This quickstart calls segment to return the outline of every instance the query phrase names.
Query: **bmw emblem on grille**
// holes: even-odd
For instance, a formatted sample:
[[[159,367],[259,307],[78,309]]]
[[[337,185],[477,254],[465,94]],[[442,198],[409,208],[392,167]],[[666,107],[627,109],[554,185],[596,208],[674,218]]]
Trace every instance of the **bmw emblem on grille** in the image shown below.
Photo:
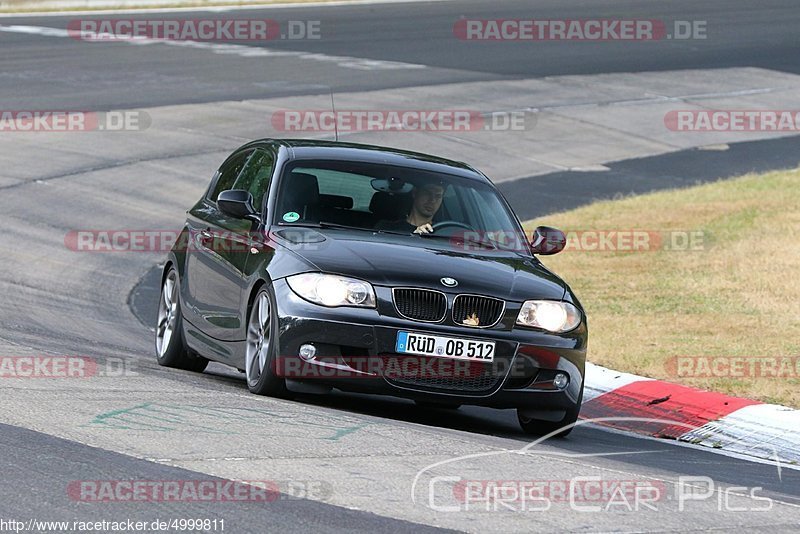
[[[450,287],[454,287],[458,285],[458,281],[453,278],[449,277],[444,277],[440,279],[440,281],[444,286]]]

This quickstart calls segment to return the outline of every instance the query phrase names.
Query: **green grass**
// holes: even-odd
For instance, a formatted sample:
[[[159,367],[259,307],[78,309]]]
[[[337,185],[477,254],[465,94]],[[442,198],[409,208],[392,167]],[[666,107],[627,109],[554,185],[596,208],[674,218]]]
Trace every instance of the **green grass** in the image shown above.
[[[671,190],[635,197],[597,203],[568,212],[551,215],[524,224],[529,231],[539,223],[557,227],[566,231],[643,230],[665,233],[673,231],[703,231],[702,250],[609,251],[567,250],[556,256],[540,258],[568,282],[586,307],[590,326],[589,361],[619,370],[800,408],[800,379],[796,377],[744,378],[689,378],[676,376],[666,362],[677,356],[800,358],[800,169],[736,178],[679,190]]]

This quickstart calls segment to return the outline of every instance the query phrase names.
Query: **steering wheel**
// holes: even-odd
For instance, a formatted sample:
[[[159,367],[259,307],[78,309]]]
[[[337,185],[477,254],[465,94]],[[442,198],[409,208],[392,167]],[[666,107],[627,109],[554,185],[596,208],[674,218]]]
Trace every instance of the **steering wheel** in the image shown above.
[[[473,227],[465,223],[460,222],[451,220],[441,221],[432,225],[433,231],[436,232],[443,228],[450,227],[462,228],[467,230],[476,231]]]

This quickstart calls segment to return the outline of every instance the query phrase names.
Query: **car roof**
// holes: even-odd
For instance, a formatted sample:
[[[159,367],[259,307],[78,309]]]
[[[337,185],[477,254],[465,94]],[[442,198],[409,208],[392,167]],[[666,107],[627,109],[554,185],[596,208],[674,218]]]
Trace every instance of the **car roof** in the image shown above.
[[[481,172],[465,163],[427,154],[382,146],[332,141],[299,139],[262,139],[248,144],[247,146],[266,144],[274,144],[286,148],[289,153],[289,159],[327,159],[346,160],[402,166],[409,166],[434,172],[447,173],[484,182],[490,181]]]

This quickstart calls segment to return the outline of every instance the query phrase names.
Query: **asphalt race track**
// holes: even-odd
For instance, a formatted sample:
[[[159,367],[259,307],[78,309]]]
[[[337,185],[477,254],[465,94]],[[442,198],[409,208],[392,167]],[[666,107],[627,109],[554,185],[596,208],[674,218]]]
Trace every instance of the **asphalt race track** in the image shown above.
[[[422,409],[407,401],[347,394],[279,400],[250,395],[240,374],[215,363],[201,375],[156,366],[151,330],[162,252],[76,252],[64,244],[68,232],[79,229],[177,229],[218,165],[231,150],[253,138],[280,135],[269,128],[268,112],[292,106],[324,107],[332,90],[342,102],[390,102],[405,95],[424,109],[468,90],[469,106],[510,95],[521,84],[563,84],[572,94],[544,88],[537,96],[550,109],[608,98],[623,103],[646,78],[686,85],[675,94],[705,94],[708,99],[773,98],[769,106],[797,109],[795,84],[800,73],[800,5],[795,1],[630,2],[617,0],[513,2],[466,1],[180,13],[183,18],[237,17],[321,21],[323,39],[246,44],[247,49],[264,48],[269,55],[251,55],[247,50],[83,42],[41,29],[63,30],[75,15],[0,17],[0,108],[6,110],[143,110],[153,123],[143,132],[0,132],[0,356],[87,356],[97,363],[97,372],[83,379],[0,379],[0,520],[98,521],[195,519],[224,520],[225,532],[321,531],[420,532],[437,529],[475,532],[574,531],[665,532],[698,530],[796,532],[800,526],[800,471],[794,466],[752,461],[694,447],[583,425],[565,439],[539,443],[526,454],[513,454],[532,441],[519,430],[514,411]],[[565,111],[551,146],[529,144],[528,132],[509,143],[517,157],[493,153],[494,133],[480,133],[471,138],[434,134],[352,134],[346,137],[456,156],[488,171],[524,218],[571,208],[596,199],[685,185],[758,170],[796,167],[800,162],[799,138],[785,135],[684,137],[612,127],[594,130],[593,115],[567,116]],[[466,43],[453,37],[453,24],[461,18],[643,18],[708,21],[708,40],[634,43]],[[585,477],[656,484],[662,498],[637,511],[620,505],[590,512],[566,499],[555,499],[547,509],[473,506],[442,511],[454,502],[441,476],[478,480],[520,479],[559,482]],[[96,502],[74,496],[80,481],[174,481],[267,481],[280,492],[267,500],[179,502],[152,499],[130,502]],[[726,92],[720,97],[714,85],[684,90],[709,71]],[[689,484],[706,489],[715,490],[705,498],[681,501]],[[607,141],[584,150],[571,133]],[[633,122],[630,108],[619,105],[619,122]],[[642,104],[664,109],[660,97]],[[558,152],[574,159],[555,161]]]
[[[270,49],[405,63],[426,66],[424,75],[410,68],[375,76],[374,71],[356,71],[310,60],[298,66],[292,56],[267,65],[236,56],[220,61],[204,61],[201,52],[178,49],[115,46],[113,52],[102,46],[93,47],[68,39],[55,48],[48,40],[21,35],[3,35],[4,52],[10,48],[24,53],[4,55],[3,99],[7,106],[33,105],[51,108],[110,109],[318,93],[320,86],[349,91],[447,83],[566,75],[718,68],[750,66],[800,74],[795,33],[800,16],[792,0],[767,0],[755,6],[743,1],[712,0],[701,4],[687,0],[679,0],[662,6],[655,2],[561,2],[554,0],[535,2],[535,15],[540,18],[643,18],[670,20],[707,20],[715,38],[700,42],[649,42],[632,50],[628,43],[607,43],[600,53],[594,45],[581,42],[545,42],[532,53],[530,46],[466,43],[453,37],[453,24],[460,18],[486,19],[531,17],[531,2],[511,0],[502,3],[474,1],[312,8],[289,8],[278,11],[236,10],[235,18],[272,18],[278,20],[321,20],[322,40],[276,40],[268,43]],[[4,25],[16,24],[64,28],[73,17],[17,17],[5,19]],[[227,13],[204,13],[203,18],[229,17]],[[137,15],[137,19],[164,18],[162,14]]]

